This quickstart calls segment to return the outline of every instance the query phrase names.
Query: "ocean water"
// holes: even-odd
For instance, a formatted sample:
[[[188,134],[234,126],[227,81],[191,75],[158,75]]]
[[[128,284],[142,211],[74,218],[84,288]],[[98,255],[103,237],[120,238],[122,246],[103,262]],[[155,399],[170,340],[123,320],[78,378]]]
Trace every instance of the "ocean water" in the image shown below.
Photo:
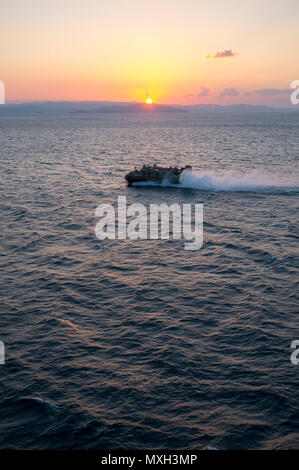
[[[251,114],[136,114],[45,116],[0,116],[1,240],[1,301],[0,338],[6,345],[6,364],[0,366],[0,449],[146,449],[195,448],[240,449],[299,448],[298,367],[290,362],[291,342],[299,338],[298,313],[298,289],[299,115],[284,112]],[[95,236],[95,209],[101,202],[116,204],[118,196],[126,195],[128,203],[204,203],[204,244],[200,251],[184,251],[184,240],[98,240]],[[146,163],[193,165],[194,172],[183,175],[181,187],[153,186],[127,187],[123,176],[136,165]]]

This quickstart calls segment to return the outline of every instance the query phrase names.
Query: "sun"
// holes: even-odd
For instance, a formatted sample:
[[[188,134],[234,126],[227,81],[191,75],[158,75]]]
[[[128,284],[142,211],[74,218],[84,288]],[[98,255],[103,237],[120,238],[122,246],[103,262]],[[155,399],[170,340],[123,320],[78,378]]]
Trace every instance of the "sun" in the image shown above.
[[[147,104],[152,104],[153,102],[152,98],[147,98],[146,101]]]

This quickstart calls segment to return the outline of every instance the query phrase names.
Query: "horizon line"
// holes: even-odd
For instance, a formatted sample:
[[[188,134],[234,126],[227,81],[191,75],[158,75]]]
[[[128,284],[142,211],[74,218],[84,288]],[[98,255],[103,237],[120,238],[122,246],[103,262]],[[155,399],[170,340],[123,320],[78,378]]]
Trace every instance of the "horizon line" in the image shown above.
[[[63,103],[67,104],[76,103],[82,103],[99,104],[103,103],[108,104],[122,105],[135,104],[146,105],[146,103],[142,101],[121,101],[99,100],[63,100],[51,100],[46,99],[42,100],[8,100],[0,106],[15,105],[38,104],[46,104]],[[242,106],[249,107],[261,107],[265,108],[286,109],[294,109],[294,105],[290,104],[287,106],[283,106],[263,104],[249,104],[244,102],[228,104],[208,103],[177,104],[175,103],[162,103],[154,102],[149,106],[156,106],[154,105],[163,106],[192,107],[197,106],[213,106],[221,108],[230,107]]]

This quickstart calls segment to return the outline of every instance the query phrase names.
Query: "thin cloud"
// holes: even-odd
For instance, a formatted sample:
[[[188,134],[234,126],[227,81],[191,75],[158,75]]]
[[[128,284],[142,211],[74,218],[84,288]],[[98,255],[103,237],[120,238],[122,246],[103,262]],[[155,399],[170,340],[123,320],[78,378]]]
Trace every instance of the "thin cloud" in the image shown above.
[[[205,87],[201,87],[200,90],[200,92],[196,95],[199,97],[203,97],[207,96],[210,92],[210,90]]]
[[[208,59],[212,59],[225,58],[234,57],[239,54],[233,52],[230,48],[230,50],[221,51],[217,51],[215,55],[213,56],[212,57],[209,53],[207,56],[204,57]]]
[[[255,90],[255,93],[259,94],[265,97],[271,97],[283,94],[289,94],[291,90],[287,89],[283,90],[283,89],[266,88],[266,89]]]
[[[219,98],[225,97],[227,96],[232,97],[237,96],[239,95],[239,91],[233,88],[225,88],[220,94],[218,97]]]
[[[208,96],[208,95],[210,92],[211,91],[207,88],[203,86],[202,86],[197,94],[192,93],[188,94],[185,95],[185,98],[189,98],[202,97]]]

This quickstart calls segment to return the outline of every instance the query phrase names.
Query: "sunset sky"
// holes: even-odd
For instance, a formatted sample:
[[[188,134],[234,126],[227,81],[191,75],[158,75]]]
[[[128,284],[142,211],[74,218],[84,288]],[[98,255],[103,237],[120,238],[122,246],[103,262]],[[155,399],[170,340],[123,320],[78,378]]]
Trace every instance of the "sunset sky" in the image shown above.
[[[6,101],[51,100],[84,100],[145,101],[149,96],[154,102],[180,104],[211,103],[224,104],[241,103],[289,106],[290,82],[299,78],[298,46],[299,42],[299,0],[215,0],[211,1],[187,0],[57,0],[48,1],[28,0],[5,1],[1,1],[0,31],[0,78],[6,85]]]

